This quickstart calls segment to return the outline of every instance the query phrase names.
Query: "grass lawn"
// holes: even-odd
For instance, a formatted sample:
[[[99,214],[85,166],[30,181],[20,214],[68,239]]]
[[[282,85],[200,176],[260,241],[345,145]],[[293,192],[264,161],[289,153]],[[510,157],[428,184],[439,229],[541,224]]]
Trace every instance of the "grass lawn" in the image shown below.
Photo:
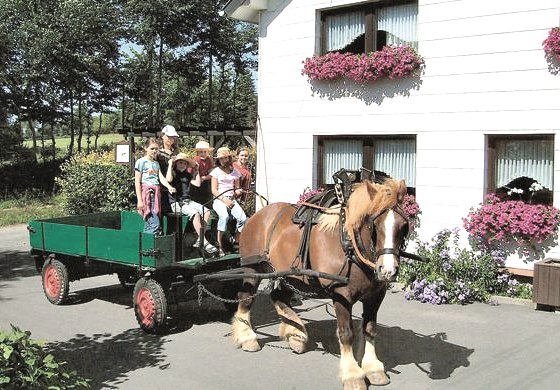
[[[31,220],[49,218],[55,217],[63,215],[60,205],[60,198],[57,196],[44,199],[36,199],[24,198],[0,201],[0,227],[18,224],[26,223]]]
[[[124,135],[116,133],[111,134],[101,134],[98,140],[98,147],[104,144],[109,145],[113,143],[119,142],[124,140]],[[55,143],[57,150],[57,155],[60,153],[64,154],[68,148],[70,141],[70,137],[64,137],[60,138],[55,138]],[[84,151],[87,147],[87,138],[84,136],[82,139],[82,148]],[[30,148],[32,147],[32,140],[24,140],[24,146]],[[46,148],[50,147],[52,143],[50,139],[45,139],[45,146]],[[95,139],[96,138],[92,136],[90,139],[91,145],[93,147]],[[74,150],[77,150],[77,138],[75,138]],[[37,143],[39,149],[41,144],[38,138]]]

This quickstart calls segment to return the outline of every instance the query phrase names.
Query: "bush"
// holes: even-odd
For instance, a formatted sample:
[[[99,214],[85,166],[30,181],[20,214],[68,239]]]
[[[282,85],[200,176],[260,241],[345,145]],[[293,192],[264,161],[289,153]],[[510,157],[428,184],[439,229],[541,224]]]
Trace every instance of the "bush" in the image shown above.
[[[78,155],[61,165],[61,176],[56,178],[56,182],[60,186],[62,198],[62,206],[65,213],[69,215],[129,209],[134,200],[134,179],[127,166],[114,164],[114,155],[110,153],[92,153],[88,155]]]
[[[90,389],[88,380],[81,377],[74,371],[65,371],[66,362],[58,362],[52,354],[47,354],[40,343],[31,339],[29,331],[23,331],[12,324],[11,331],[0,331],[0,389]]]
[[[35,197],[38,196],[52,195],[55,188],[55,177],[60,174],[60,165],[64,160],[47,161],[39,163],[33,160],[25,160],[0,167],[0,176],[2,179],[0,182],[0,199],[20,198],[24,195]]]
[[[487,302],[491,294],[499,293],[503,286],[498,282],[499,264],[489,253],[479,253],[459,248],[458,239],[458,231],[443,230],[434,237],[431,244],[417,241],[417,253],[428,259],[428,263],[402,260],[398,280],[410,288],[405,295],[405,299],[414,300],[435,304],[452,303],[464,304],[476,301]]]

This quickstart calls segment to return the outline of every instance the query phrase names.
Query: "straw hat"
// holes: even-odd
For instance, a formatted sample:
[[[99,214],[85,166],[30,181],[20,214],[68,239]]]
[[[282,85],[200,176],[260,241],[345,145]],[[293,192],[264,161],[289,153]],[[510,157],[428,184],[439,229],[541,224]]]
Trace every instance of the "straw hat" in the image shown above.
[[[178,161],[181,160],[187,162],[187,165],[190,167],[195,167],[196,165],[195,161],[190,158],[184,153],[178,153],[175,157],[174,161]]]
[[[211,145],[206,141],[202,140],[198,142],[197,142],[195,146],[195,151],[210,151],[214,150],[214,148],[209,146]]]
[[[216,158],[218,159],[224,157],[228,157],[232,156],[231,153],[231,152],[228,147],[221,147],[217,149],[217,151]]]

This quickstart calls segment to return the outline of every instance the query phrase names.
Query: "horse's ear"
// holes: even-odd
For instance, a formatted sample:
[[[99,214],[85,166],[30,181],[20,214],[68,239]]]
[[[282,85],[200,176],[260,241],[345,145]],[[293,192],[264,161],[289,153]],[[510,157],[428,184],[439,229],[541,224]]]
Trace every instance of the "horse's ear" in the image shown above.
[[[375,196],[377,192],[377,190],[375,186],[372,182],[368,181],[363,182],[365,183],[368,193],[371,199],[373,199]]]
[[[404,180],[400,180],[398,184],[398,194],[397,196],[398,202],[402,202],[404,199],[404,197],[407,193],[407,188],[406,184]]]

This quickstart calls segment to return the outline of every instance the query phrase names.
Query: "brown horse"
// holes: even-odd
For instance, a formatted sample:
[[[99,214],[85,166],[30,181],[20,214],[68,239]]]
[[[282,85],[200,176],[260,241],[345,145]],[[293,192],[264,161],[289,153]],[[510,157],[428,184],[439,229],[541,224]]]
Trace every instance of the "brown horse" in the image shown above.
[[[324,209],[318,223],[311,228],[309,243],[309,256],[308,269],[329,274],[348,277],[348,283],[334,282],[323,277],[298,276],[281,279],[271,293],[271,300],[281,320],[279,335],[288,342],[291,348],[298,353],[305,352],[308,342],[308,336],[304,323],[289,305],[295,283],[299,286],[319,287],[331,297],[335,308],[340,349],[339,375],[345,389],[367,389],[366,377],[370,384],[381,385],[389,383],[383,364],[376,356],[374,345],[377,312],[383,300],[390,281],[396,276],[399,264],[399,250],[408,232],[408,220],[399,205],[406,194],[405,182],[387,179],[381,185],[366,181],[354,185],[346,205]],[[263,208],[248,220],[240,237],[240,253],[245,272],[279,272],[292,270],[296,266],[301,267],[301,256],[297,255],[303,228],[291,221],[297,208],[287,203],[275,203]],[[238,295],[240,301],[232,323],[232,336],[237,346],[247,351],[259,351],[260,347],[250,321],[250,310],[254,295],[261,281],[253,277],[244,278],[242,288]],[[352,305],[361,300],[363,307],[362,330],[365,342],[360,366],[353,353],[354,333],[351,319]],[[341,238],[345,231],[347,237],[346,246]]]

